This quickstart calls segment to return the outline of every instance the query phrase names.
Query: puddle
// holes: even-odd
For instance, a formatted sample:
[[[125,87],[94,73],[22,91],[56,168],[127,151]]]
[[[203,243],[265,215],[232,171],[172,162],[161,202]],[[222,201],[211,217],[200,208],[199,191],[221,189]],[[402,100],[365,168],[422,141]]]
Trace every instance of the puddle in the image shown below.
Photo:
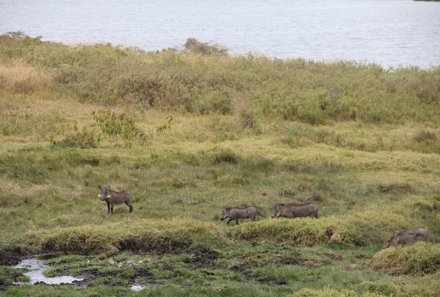
[[[142,290],[146,288],[150,288],[159,284],[154,283],[145,283],[143,284],[134,284],[129,288],[133,291],[137,292]]]
[[[145,287],[146,289],[146,286],[138,285],[132,285],[131,288],[131,290],[137,292],[143,290]]]
[[[51,268],[51,267],[43,263],[42,261],[35,258],[29,258],[31,259],[26,259],[22,261],[18,264],[12,267],[15,268],[24,268],[30,270],[23,275],[29,277],[30,281],[28,282],[18,282],[15,284],[24,285],[31,284],[35,284],[40,282],[53,285],[64,284],[71,284],[75,281],[82,281],[82,278],[77,278],[70,276],[66,276],[48,277],[44,276],[43,272]]]

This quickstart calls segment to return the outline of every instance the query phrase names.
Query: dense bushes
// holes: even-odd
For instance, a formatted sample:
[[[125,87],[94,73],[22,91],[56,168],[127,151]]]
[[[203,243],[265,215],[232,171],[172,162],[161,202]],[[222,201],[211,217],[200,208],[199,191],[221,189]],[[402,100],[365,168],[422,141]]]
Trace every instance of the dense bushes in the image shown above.
[[[167,50],[157,53],[147,53],[139,50],[101,45],[70,47],[55,43],[43,42],[38,38],[32,38],[17,34],[8,34],[0,37],[0,60],[4,63],[20,63],[37,73],[28,78],[39,83],[25,83],[29,86],[40,85],[63,92],[82,101],[109,105],[120,104],[138,104],[144,108],[155,108],[201,114],[216,113],[227,114],[238,112],[237,107],[244,102],[249,103],[250,113],[316,124],[332,121],[369,121],[380,122],[427,121],[437,122],[440,109],[440,68],[421,70],[410,68],[387,71],[376,65],[361,65],[345,62],[328,64],[301,60],[274,60],[262,57],[228,57],[224,48],[190,39],[185,43],[185,51]],[[13,83],[2,78],[0,70],[0,82],[18,90],[23,88],[23,83]],[[46,83],[46,76],[56,84]]]

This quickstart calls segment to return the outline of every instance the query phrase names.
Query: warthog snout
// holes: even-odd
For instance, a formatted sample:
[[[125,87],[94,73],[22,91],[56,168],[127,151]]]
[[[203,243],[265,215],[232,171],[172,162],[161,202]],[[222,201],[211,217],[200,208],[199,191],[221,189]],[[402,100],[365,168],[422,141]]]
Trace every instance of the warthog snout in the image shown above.
[[[280,213],[276,212],[270,216],[272,217],[270,218],[278,218],[279,216],[279,214]]]

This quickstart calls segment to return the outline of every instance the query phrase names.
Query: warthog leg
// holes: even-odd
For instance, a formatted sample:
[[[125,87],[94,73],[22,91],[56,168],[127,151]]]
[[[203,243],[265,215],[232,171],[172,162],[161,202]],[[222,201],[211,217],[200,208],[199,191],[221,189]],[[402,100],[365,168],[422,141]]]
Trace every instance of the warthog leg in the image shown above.
[[[110,214],[110,203],[107,201],[106,200],[108,210],[108,214]]]
[[[133,208],[132,204],[126,201],[125,203],[129,208],[129,209],[130,214],[133,210]]]
[[[229,224],[232,220],[230,217],[229,220],[228,219],[227,224]]]

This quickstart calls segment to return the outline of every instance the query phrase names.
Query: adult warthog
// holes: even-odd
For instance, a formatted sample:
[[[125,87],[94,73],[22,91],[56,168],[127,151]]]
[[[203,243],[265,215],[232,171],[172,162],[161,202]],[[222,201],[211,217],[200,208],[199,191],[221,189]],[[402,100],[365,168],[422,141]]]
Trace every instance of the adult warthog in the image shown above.
[[[384,248],[386,248],[399,245],[405,245],[414,243],[418,241],[427,241],[429,237],[429,232],[426,230],[422,228],[418,228],[414,229],[401,231],[396,231],[396,233],[388,240],[384,246]]]
[[[310,217],[319,218],[319,206],[311,202],[294,202],[292,203],[282,203],[277,205],[275,212],[272,216],[272,218],[284,217],[288,218],[305,217]]]
[[[101,200],[106,202],[108,209],[108,213],[113,213],[113,208],[115,204],[120,204],[125,203],[129,208],[129,210],[130,214],[133,210],[132,201],[132,194],[127,190],[117,191],[110,188],[110,186],[105,186],[103,187],[99,186],[100,192],[101,193],[97,195]]]
[[[221,221],[228,219],[227,223],[228,225],[231,221],[235,220],[237,225],[239,224],[239,219],[248,219],[248,218],[254,221],[256,220],[256,218],[258,211],[255,207],[251,206],[243,206],[241,207],[237,207],[227,208],[223,209],[222,218],[221,216]]]

